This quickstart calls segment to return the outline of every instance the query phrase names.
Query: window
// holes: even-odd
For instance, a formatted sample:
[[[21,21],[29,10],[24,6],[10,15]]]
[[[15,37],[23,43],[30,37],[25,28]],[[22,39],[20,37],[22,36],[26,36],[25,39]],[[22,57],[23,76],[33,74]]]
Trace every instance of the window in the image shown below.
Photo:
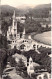
[[[48,79],[48,77],[46,73],[44,76],[44,79]]]
[[[16,34],[13,35],[16,37]]]
[[[42,79],[40,76],[39,79]]]
[[[24,40],[23,41],[24,43]]]

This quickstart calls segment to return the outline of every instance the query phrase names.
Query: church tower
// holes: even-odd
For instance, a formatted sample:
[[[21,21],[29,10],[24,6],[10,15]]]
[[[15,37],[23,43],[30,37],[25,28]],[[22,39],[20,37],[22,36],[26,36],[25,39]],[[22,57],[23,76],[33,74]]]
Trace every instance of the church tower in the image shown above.
[[[13,30],[11,30],[13,37],[17,37],[17,22],[15,14],[15,10],[14,12],[13,17],[12,29]]]
[[[27,66],[27,72],[30,77],[32,76],[30,75],[34,73],[34,69],[32,57],[30,57],[29,60],[29,66]]]
[[[25,27],[22,34],[22,38],[25,38]]]
[[[33,61],[31,56],[29,59],[29,66],[32,66],[33,68]]]
[[[0,34],[2,34],[1,27],[1,7],[0,10]]]
[[[1,23],[0,26],[0,34],[2,34],[1,27]]]

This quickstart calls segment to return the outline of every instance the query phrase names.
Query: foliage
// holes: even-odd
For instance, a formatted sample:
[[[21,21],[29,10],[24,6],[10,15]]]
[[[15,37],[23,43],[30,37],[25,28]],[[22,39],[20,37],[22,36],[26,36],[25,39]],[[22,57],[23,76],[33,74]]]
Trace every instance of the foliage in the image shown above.
[[[51,54],[51,48],[40,47],[40,48],[37,49],[42,53],[49,54]]]
[[[27,75],[26,68],[23,61],[22,60],[21,58],[16,66],[16,70],[18,74],[19,71],[20,75],[26,76],[24,75]]]
[[[7,53],[4,49],[0,49],[0,74],[1,76],[4,68],[5,68],[8,56],[7,57]]]
[[[2,79],[12,79],[8,76],[7,76]]]
[[[9,56],[7,60],[9,62],[10,62],[11,67],[15,67],[16,66],[16,62],[14,58],[11,56]]]
[[[15,54],[16,53],[21,54],[21,51],[15,48],[11,49],[8,50],[8,55],[11,56]]]
[[[47,53],[50,53],[50,49],[47,49],[47,50],[49,50],[49,51],[47,51],[47,53],[46,52],[45,50],[46,50],[46,47],[45,50],[42,50],[41,54],[38,54],[37,52],[35,52],[35,50],[30,50],[31,51],[25,52],[22,54],[27,57],[27,60],[29,60],[30,55],[35,63],[36,62],[36,63],[39,63],[40,65],[44,65],[44,67],[48,70],[48,72],[51,72],[51,58],[47,55]],[[45,51],[43,52],[43,51]],[[49,60],[49,61],[48,61]]]
[[[0,48],[7,48],[7,38],[5,36],[1,35],[0,36]]]

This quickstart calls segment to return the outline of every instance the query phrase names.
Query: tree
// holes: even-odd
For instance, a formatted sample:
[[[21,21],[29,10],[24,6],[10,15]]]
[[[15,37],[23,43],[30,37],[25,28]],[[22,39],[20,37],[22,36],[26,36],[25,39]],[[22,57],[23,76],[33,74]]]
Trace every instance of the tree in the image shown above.
[[[0,48],[7,48],[7,38],[5,36],[1,35],[0,36]]]
[[[16,66],[16,71],[20,73],[20,75],[24,74],[26,72],[26,68],[24,63],[21,58]]]
[[[7,57],[7,53],[4,49],[0,49],[0,75],[2,75],[3,69],[4,69],[6,65],[7,59],[8,55]]]

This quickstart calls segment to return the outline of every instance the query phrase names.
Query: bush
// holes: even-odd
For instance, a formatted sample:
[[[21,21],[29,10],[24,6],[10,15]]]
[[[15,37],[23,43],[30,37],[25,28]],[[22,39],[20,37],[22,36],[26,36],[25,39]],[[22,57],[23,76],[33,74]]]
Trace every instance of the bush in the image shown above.
[[[7,57],[7,53],[4,49],[0,49],[0,74],[1,76],[4,68],[5,68],[8,56]]]
[[[11,56],[9,56],[7,60],[9,62],[10,62],[11,67],[15,67],[17,63],[16,63],[15,59]]]
[[[22,74],[23,72],[23,76],[26,76],[27,72],[26,74],[27,69],[24,64],[22,60],[21,58],[16,66],[16,70],[18,74],[18,70],[21,76]]]

